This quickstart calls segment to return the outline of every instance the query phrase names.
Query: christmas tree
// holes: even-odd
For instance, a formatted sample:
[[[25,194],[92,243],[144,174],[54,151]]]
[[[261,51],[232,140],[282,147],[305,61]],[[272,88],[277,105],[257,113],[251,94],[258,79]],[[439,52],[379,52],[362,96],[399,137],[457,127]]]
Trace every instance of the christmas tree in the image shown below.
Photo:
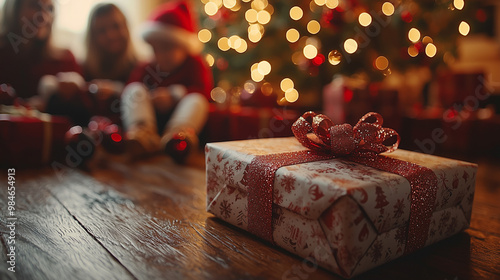
[[[253,94],[273,97],[280,106],[308,99],[317,100],[322,87],[336,74],[352,75],[358,73],[366,73],[372,81],[380,80],[394,71],[403,71],[414,64],[434,68],[454,59],[457,36],[467,36],[471,29],[471,13],[476,10],[476,22],[485,22],[485,16],[470,3],[459,0],[390,1],[347,0],[277,1],[257,0],[201,0],[200,10],[202,27],[198,37],[206,46],[205,50],[207,61],[212,67],[218,85],[211,94],[216,102],[223,103]]]

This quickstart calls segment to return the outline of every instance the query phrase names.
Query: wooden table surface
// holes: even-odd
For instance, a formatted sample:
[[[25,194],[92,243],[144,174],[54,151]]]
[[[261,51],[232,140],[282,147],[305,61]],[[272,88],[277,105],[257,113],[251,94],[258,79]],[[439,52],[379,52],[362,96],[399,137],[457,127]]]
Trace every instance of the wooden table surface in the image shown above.
[[[279,248],[270,247],[243,231],[217,219],[205,211],[206,199],[203,157],[200,153],[187,167],[174,164],[169,158],[160,156],[133,163],[113,161],[98,167],[94,166],[89,171],[65,170],[58,174],[48,167],[40,170],[16,170],[16,273],[8,272],[6,242],[10,231],[6,226],[7,200],[7,173],[4,168],[0,177],[1,194],[0,201],[1,217],[0,279],[341,279],[337,276],[320,268],[304,267],[303,260]],[[500,279],[500,164],[480,162],[475,199],[470,229],[441,242],[362,274],[358,279]]]

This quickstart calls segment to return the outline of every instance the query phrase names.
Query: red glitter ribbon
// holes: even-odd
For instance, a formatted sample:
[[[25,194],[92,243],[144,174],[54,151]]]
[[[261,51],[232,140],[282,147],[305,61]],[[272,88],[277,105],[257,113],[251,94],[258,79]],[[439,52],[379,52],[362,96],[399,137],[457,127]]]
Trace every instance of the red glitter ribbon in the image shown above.
[[[409,181],[411,188],[411,202],[405,254],[410,253],[424,246],[426,241],[437,192],[437,178],[433,171],[428,168],[400,160],[378,155],[383,152],[391,152],[398,148],[400,140],[398,133],[391,129],[381,127],[384,119],[377,113],[369,113],[362,117],[354,127],[348,124],[336,125],[325,115],[307,112],[293,124],[292,131],[299,142],[310,150],[295,152],[257,156],[251,161],[248,174],[250,178],[248,202],[248,231],[264,239],[273,243],[272,212],[275,173],[280,167],[334,158],[343,155],[348,160],[402,176]],[[383,144],[392,138],[396,140],[390,145]]]
[[[276,171],[281,167],[291,165],[327,159],[331,159],[332,155],[321,155],[308,150],[303,151],[275,154],[256,156],[249,166],[248,174],[249,178],[248,209],[248,230],[252,233],[272,243],[273,243],[272,215],[273,197],[273,190],[275,175]]]

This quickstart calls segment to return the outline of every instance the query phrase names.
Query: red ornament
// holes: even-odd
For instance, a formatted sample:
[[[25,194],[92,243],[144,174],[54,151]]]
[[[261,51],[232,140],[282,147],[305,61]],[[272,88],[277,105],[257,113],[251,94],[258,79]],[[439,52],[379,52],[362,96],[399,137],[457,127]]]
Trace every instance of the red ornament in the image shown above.
[[[64,141],[66,145],[70,147],[70,149],[74,151],[78,151],[78,153],[81,157],[81,161],[78,161],[79,164],[74,167],[79,167],[83,166],[86,162],[92,158],[95,152],[95,139],[90,135],[88,131],[86,131],[80,126],[73,126],[66,132]],[[89,150],[81,151],[82,148],[90,149]],[[85,142],[85,145],[81,144]]]
[[[418,42],[414,45],[415,47],[418,51],[419,53],[423,52],[425,48],[423,43],[422,42]]]
[[[313,65],[318,66],[319,66],[325,62],[325,56],[323,54],[319,54],[314,58],[312,60]]]
[[[170,141],[168,141],[165,147],[165,153],[171,156],[173,160],[180,164],[184,163],[186,160],[188,156],[191,149],[191,145],[192,145],[189,141],[186,134],[184,133],[178,133],[174,135]]]
[[[413,21],[413,17],[409,11],[403,11],[401,14],[401,19],[405,22],[409,23]]]
[[[229,65],[227,61],[223,58],[220,58],[216,60],[216,66],[219,70],[223,71],[227,69]]]
[[[88,125],[88,130],[90,135],[97,141],[100,139],[103,147],[107,152],[114,154],[119,154],[125,151],[124,143],[121,130],[119,126],[115,124],[113,124],[111,120],[105,117],[101,116],[93,116],[91,120]]]
[[[353,91],[350,89],[349,88],[345,88],[344,93],[344,101],[345,103],[349,103],[352,100],[353,96]]]
[[[475,14],[476,19],[480,22],[485,22],[487,20],[487,16],[486,12],[482,9],[478,9]]]
[[[345,21],[343,17],[344,15],[343,10],[339,7],[335,8],[337,9],[330,10],[332,9],[327,9],[325,13],[323,13],[321,21],[322,21],[322,26],[330,26],[334,28],[335,29],[340,29],[343,25]]]
[[[115,124],[111,124],[111,125],[106,126],[102,132],[103,134],[103,138],[102,145],[104,149],[110,153],[115,154],[119,154],[124,152],[125,150],[123,138],[121,129]]]

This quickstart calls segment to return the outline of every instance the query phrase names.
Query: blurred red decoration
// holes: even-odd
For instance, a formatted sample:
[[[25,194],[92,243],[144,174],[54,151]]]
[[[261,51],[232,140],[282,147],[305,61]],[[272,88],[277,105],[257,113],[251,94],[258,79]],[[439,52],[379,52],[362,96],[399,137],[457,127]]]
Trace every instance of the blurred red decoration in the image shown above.
[[[103,138],[102,145],[105,150],[110,153],[115,154],[119,154],[124,152],[125,150],[124,143],[122,136],[122,132],[120,128],[115,124],[111,124],[111,125],[106,126],[102,132],[103,132]]]
[[[175,135],[174,135],[170,141],[166,144],[165,149],[165,153],[171,156],[174,161],[178,163],[184,163],[186,160],[188,155],[191,148],[191,144],[189,143],[187,138],[185,134],[183,133],[179,133]]]
[[[423,52],[425,48],[422,42],[419,42],[414,45],[416,49],[417,49],[419,53]]]
[[[66,133],[64,139],[64,143],[71,148],[70,149],[74,151],[78,151],[78,153],[81,158],[81,160],[75,162],[76,166],[74,167],[79,167],[83,166],[86,162],[92,158],[95,153],[95,139],[89,131],[84,129],[80,126],[72,126]],[[80,151],[82,148],[85,148],[89,150]]]
[[[353,93],[354,94],[352,90],[348,88],[347,87],[344,91],[344,101],[347,103],[351,101],[353,97]]]
[[[401,19],[405,22],[409,23],[413,21],[413,17],[409,11],[403,11],[401,14]]]
[[[318,66],[324,63],[325,61],[325,56],[322,54],[318,54],[314,59],[313,57],[312,63],[316,66]]]
[[[482,9],[478,9],[475,14],[476,19],[480,22],[485,22],[487,20],[487,16],[486,12]]]

